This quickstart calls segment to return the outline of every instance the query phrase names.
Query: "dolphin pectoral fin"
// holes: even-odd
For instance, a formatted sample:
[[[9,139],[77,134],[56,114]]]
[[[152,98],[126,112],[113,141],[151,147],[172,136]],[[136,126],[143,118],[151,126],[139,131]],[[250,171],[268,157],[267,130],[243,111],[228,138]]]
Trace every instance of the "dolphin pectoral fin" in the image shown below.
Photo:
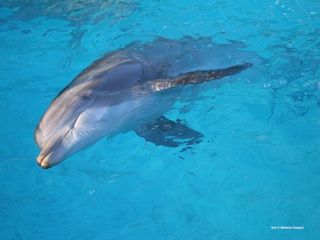
[[[205,82],[223,78],[229,76],[237,74],[253,66],[253,64],[249,63],[243,63],[241,64],[235,65],[225,68],[213,70],[202,70],[194,71],[179,75],[178,77],[171,81],[174,86],[193,84],[197,84]]]
[[[200,143],[202,140],[203,134],[185,126],[180,120],[176,122],[170,120],[163,116],[153,121],[147,122],[142,122],[135,130],[136,134],[141,137],[142,137],[147,141],[154,143],[156,145],[160,145],[170,147],[177,147],[181,145],[190,145]]]
[[[182,86],[193,84],[198,84],[215,80],[223,78],[229,76],[237,74],[247,69],[252,67],[254,65],[251,63],[246,63],[235,65],[225,68],[218,69],[212,70],[199,70],[185,73],[180,75],[175,78],[169,79],[160,79],[152,82],[151,87],[152,91],[157,92],[165,90],[171,88]]]

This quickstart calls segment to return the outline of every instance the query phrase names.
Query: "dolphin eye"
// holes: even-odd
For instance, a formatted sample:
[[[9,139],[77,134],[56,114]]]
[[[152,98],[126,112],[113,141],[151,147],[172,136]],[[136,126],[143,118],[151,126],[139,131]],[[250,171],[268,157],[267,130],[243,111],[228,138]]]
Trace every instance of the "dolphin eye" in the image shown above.
[[[87,92],[81,95],[81,99],[86,100],[93,98],[92,97],[92,93],[91,92]]]

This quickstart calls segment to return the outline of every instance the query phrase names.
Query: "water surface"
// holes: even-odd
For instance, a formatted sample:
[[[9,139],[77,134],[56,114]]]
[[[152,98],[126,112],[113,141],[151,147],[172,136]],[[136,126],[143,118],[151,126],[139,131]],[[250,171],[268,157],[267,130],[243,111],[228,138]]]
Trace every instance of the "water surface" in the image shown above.
[[[78,1],[45,1],[32,5],[26,1],[3,0],[0,4],[0,54],[1,58],[0,105],[0,239],[7,239],[228,239],[318,239],[320,235],[320,57],[320,3],[315,0],[231,1],[93,1],[89,4]],[[34,129],[51,100],[81,70],[106,52],[120,48],[134,41],[149,41],[158,36],[177,39],[186,35],[212,37],[216,43],[226,43],[230,40],[245,43],[247,50],[257,53],[265,62],[259,73],[250,77],[245,75],[230,83],[197,91],[189,99],[180,99],[166,115],[170,119],[181,119],[205,136],[203,142],[187,150],[154,146],[132,132],[102,140],[93,146],[73,156],[62,164],[47,171],[40,169],[35,162],[38,150],[33,138]],[[272,230],[271,226],[304,226],[304,230]]]

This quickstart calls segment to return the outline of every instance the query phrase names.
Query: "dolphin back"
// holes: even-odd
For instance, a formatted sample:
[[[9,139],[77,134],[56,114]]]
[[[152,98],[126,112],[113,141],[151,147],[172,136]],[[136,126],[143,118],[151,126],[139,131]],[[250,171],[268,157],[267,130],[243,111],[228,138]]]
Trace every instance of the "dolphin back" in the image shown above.
[[[111,86],[122,86],[122,90],[126,90],[133,85],[146,83],[145,82],[160,79],[173,78],[185,73],[192,71],[215,69],[221,69],[247,62],[249,62],[256,66],[258,62],[261,62],[261,58],[256,54],[252,52],[244,50],[245,46],[242,42],[230,41],[229,43],[221,44],[214,43],[211,38],[207,37],[191,38],[193,37],[185,37],[181,39],[168,39],[159,37],[151,42],[144,43],[142,42],[135,42],[121,49],[106,54],[101,58],[94,62],[80,73],[65,89],[69,88],[87,81],[98,81],[110,89],[103,89],[109,92],[116,91],[121,91],[121,87],[115,89]],[[110,77],[109,71],[115,68],[120,72],[126,72],[131,71],[131,76],[135,79],[124,77],[115,79]]]

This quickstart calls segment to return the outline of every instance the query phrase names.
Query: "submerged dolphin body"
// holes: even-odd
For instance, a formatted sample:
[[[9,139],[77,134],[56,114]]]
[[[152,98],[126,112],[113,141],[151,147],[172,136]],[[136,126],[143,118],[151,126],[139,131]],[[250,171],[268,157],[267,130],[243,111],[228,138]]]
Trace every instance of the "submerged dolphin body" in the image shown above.
[[[37,160],[38,164],[43,168],[48,168],[59,163],[72,154],[91,145],[104,136],[112,136],[118,133],[133,130],[140,136],[153,143],[172,147],[177,146],[182,142],[175,139],[182,139],[184,143],[190,144],[199,142],[202,134],[185,126],[181,123],[166,119],[163,115],[172,105],[181,92],[184,86],[217,79],[236,74],[252,66],[254,54],[238,49],[237,43],[219,45],[215,44],[208,38],[186,38],[179,40],[172,40],[160,38],[150,43],[134,43],[122,49],[108,54],[92,64],[78,75],[53,101],[39,123],[35,135],[36,141],[41,150]]]

